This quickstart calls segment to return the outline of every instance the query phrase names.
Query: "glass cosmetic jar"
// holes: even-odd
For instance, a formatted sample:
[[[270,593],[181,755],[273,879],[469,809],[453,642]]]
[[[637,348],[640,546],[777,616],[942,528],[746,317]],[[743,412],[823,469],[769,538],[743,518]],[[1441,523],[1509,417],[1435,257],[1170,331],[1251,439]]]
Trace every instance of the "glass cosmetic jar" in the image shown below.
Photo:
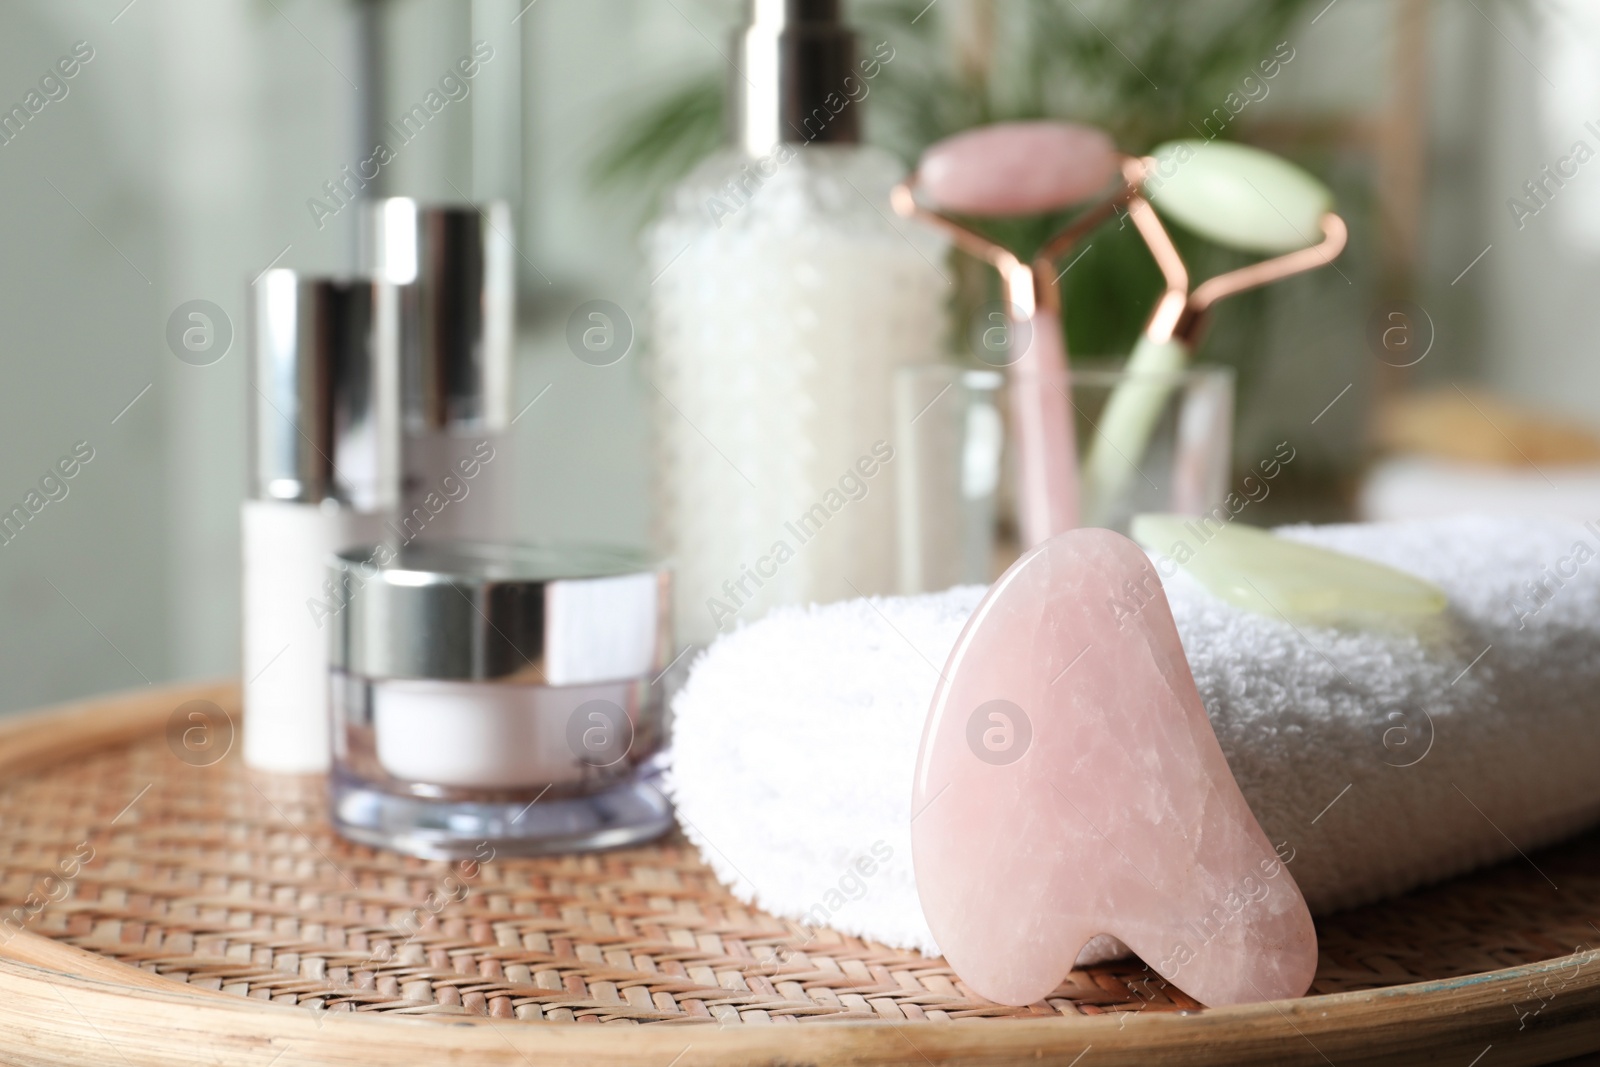
[[[997,371],[942,364],[901,369],[896,378],[897,529],[899,549],[898,592],[910,594],[943,590],[956,585],[993,582],[1017,557],[1015,505],[1005,497],[1017,462],[1014,443],[1004,426],[1010,414],[1007,379]],[[1070,370],[1068,386],[1080,459],[1092,454],[1113,396],[1131,387],[1155,399],[1149,437],[1142,454],[1131,457],[1112,448],[1114,491],[1097,501],[1081,499],[1080,522],[1128,533],[1134,516],[1147,511],[1200,516],[1223,504],[1230,491],[1234,395],[1233,370],[1216,366],[1196,366],[1169,373],[1129,373],[1122,369],[1079,365]]]
[[[330,565],[330,599],[323,607],[332,625],[330,686],[333,727],[332,813],[338,830],[352,840],[431,858],[474,856],[485,842],[500,854],[533,854],[623,846],[653,838],[672,826],[671,809],[655,783],[664,731],[662,689],[654,681],[670,660],[670,581],[666,568],[641,555],[613,549],[448,542],[423,545],[357,547],[339,553]]]

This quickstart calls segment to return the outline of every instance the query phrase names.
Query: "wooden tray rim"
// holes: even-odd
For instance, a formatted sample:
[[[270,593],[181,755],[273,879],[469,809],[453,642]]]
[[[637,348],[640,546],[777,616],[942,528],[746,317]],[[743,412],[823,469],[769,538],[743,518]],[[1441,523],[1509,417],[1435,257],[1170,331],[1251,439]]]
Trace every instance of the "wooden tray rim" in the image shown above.
[[[700,1064],[895,1063],[1071,1064],[1091,1050],[1084,1067],[1112,1064],[1358,1064],[1460,1058],[1464,1065],[1493,1045],[1496,1065],[1537,1064],[1600,1049],[1600,949],[1490,972],[1399,986],[1204,1011],[901,1024],[888,1021],[811,1022],[796,1026],[722,1026],[712,1022],[631,1026],[510,1022],[477,1017],[413,1018],[391,1013],[326,1013],[200,989],[25,931],[0,948],[0,1054],[9,1061],[39,1064],[212,1064],[327,1063],[438,1064],[442,1057],[486,1064],[693,1067]],[[39,773],[60,761],[158,734],[177,704],[208,699],[229,710],[238,708],[237,684],[217,682],[160,687],[49,708],[0,721],[0,773]],[[1518,1004],[1539,1006],[1531,1020],[1518,1011]]]

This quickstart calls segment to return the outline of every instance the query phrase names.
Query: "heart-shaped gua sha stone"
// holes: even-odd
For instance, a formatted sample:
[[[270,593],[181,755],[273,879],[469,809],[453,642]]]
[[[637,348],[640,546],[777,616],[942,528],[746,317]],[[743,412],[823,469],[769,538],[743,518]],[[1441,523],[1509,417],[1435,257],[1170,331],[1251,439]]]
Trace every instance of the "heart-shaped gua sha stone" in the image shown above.
[[[1042,1000],[1064,979],[1085,943],[1096,934],[1115,935],[1163,977],[1205,1004],[1220,1005],[1299,996],[1309,987],[1317,960],[1315,931],[1303,898],[1239,791],[1199,698],[1159,578],[1145,554],[1129,539],[1106,529],[1080,529],[1054,537],[1026,554],[1001,577],[972,615],[948,660],[931,706],[917,763],[911,828],[916,882],[927,921],[949,964],[976,993],[1002,1003],[1021,1006]]]

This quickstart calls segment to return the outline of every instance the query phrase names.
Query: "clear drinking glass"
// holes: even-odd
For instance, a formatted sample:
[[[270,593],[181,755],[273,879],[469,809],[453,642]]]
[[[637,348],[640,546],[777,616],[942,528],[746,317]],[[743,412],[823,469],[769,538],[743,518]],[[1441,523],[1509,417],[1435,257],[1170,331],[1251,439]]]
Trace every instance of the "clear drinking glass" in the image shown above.
[[[896,378],[895,419],[897,460],[901,465],[897,486],[898,588],[904,593],[940,590],[956,585],[988,582],[993,576],[999,514],[999,492],[1005,429],[1001,405],[1003,377],[999,372],[948,365],[907,367]]]
[[[898,503],[899,588],[902,593],[933,591],[959,584],[991,582],[1018,554],[1009,472],[1014,465],[1003,372],[950,365],[906,367],[897,375],[895,395],[897,461],[902,464]],[[1096,514],[1082,514],[1081,521],[1127,533],[1133,516],[1150,511],[1199,516],[1225,501],[1230,477],[1234,382],[1230,368],[1207,366],[1172,373],[1130,375],[1120,368],[1071,370],[1070,387],[1079,463],[1096,447],[1100,421],[1115,390],[1134,388],[1161,399],[1147,444],[1138,456],[1112,453],[1123,469],[1111,495],[1090,505]]]

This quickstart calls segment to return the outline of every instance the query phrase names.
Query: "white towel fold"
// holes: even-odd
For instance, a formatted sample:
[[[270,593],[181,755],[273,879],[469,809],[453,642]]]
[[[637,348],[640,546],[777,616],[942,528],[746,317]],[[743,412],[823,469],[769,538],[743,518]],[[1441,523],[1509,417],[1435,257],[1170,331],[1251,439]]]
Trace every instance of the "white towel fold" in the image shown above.
[[[1536,848],[1600,819],[1600,525],[1551,519],[1460,518],[1384,524],[1284,528],[1280,534],[1390,564],[1438,583],[1450,597],[1449,622],[1430,636],[1300,626],[1233,608],[1181,574],[1167,582],[1167,594],[1201,696],[1237,781],[1271,841],[1279,846],[1314,913],[1354,906]],[[984,589],[967,587],[939,594],[783,609],[720,639],[702,655],[676,700],[670,788],[686,833],[736,896],[776,915],[904,948],[938,952],[917,900],[910,851],[912,773],[920,735],[939,670]],[[1120,945],[1096,938],[1082,962],[1117,954]]]

